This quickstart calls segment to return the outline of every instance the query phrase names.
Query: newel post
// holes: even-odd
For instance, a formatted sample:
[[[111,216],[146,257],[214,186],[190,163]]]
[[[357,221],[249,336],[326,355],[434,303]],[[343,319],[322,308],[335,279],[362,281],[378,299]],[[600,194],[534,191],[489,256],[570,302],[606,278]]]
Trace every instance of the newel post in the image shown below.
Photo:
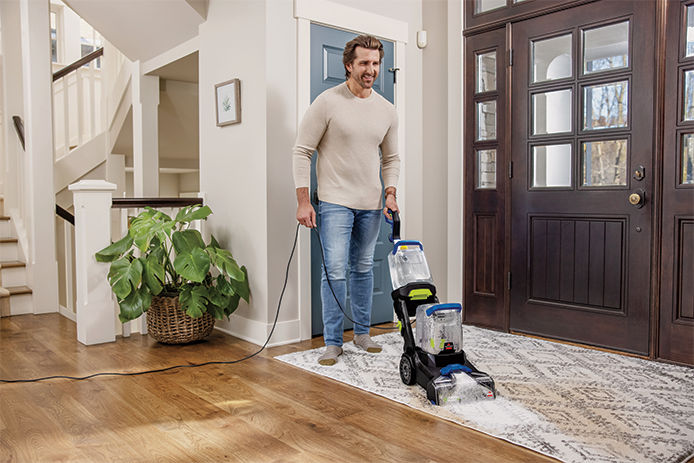
[[[115,341],[114,316],[114,305],[107,277],[110,264],[97,262],[93,254],[110,244],[112,192],[116,190],[116,185],[102,180],[83,180],[69,186],[69,190],[73,192],[75,215],[75,255],[77,302],[76,313],[77,335],[78,341],[86,345]]]

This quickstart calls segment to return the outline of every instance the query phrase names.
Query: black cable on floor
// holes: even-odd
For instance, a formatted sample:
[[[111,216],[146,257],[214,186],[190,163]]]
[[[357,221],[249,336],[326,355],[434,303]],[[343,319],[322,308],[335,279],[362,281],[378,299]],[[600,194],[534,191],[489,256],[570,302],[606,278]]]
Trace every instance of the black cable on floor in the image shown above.
[[[294,240],[290,256],[287,265],[283,287],[279,299],[276,313],[271,330],[265,342],[259,350],[252,354],[237,360],[227,361],[210,361],[206,362],[181,365],[176,365],[164,368],[134,372],[102,372],[80,377],[57,375],[31,379],[18,379],[12,380],[0,379],[0,383],[28,383],[54,379],[68,379],[78,381],[84,380],[100,376],[135,376],[147,374],[163,372],[180,368],[193,368],[211,365],[222,365],[235,364],[249,359],[261,353],[266,347],[274,332],[278,320],[281,304],[285,291],[287,285],[290,267],[296,247],[298,239],[299,224],[297,224]]]

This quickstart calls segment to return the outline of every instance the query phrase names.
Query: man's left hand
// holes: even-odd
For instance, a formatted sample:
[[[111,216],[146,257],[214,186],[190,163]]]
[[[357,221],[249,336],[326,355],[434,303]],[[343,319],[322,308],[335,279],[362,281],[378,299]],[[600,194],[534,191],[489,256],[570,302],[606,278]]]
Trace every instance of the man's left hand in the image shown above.
[[[389,214],[388,210],[399,212],[399,209],[397,204],[397,200],[395,194],[387,194],[385,198],[385,207],[383,211],[384,215],[390,219],[392,219],[391,215]]]

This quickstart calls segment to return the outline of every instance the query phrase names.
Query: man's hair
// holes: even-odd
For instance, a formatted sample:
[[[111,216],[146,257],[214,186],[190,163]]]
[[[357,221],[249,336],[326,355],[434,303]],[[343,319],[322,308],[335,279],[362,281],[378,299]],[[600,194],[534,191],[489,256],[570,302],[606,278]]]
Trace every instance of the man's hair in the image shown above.
[[[350,73],[347,68],[347,65],[352,63],[356,56],[356,47],[362,47],[367,49],[378,50],[379,52],[379,63],[383,58],[384,52],[382,43],[375,37],[368,35],[360,35],[345,44],[343,55],[343,63],[345,70],[346,78],[349,79]]]

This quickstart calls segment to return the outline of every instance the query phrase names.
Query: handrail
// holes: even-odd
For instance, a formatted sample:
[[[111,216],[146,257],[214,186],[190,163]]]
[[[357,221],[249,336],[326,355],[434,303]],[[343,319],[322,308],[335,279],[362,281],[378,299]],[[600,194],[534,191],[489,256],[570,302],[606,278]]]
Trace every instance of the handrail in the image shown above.
[[[56,205],[56,214],[74,226],[75,224],[75,218],[73,214],[72,214],[68,211],[57,204]]]
[[[182,207],[199,204],[203,204],[202,198],[113,198],[111,207],[115,209],[129,208],[158,207]]]
[[[24,126],[22,120],[20,116],[14,115],[16,116],[12,116],[12,118],[14,125],[16,131],[20,140],[22,147],[23,150],[25,150]]]
[[[64,76],[97,58],[103,55],[103,47],[102,47],[88,54],[71,64],[64,67],[57,71],[53,75],[53,80],[54,82]]]

